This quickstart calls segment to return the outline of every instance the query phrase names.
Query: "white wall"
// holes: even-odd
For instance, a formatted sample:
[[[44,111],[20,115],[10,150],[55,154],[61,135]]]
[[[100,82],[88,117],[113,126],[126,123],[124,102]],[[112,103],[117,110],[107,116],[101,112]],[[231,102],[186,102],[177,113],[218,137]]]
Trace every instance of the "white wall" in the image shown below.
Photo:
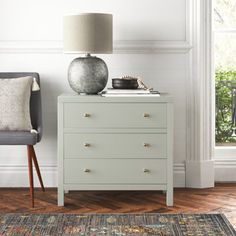
[[[185,0],[106,0],[25,0],[0,0],[0,71],[35,71],[39,73],[42,81],[41,87],[43,107],[44,134],[42,142],[36,145],[36,150],[44,181],[46,186],[56,186],[56,169],[57,161],[56,156],[57,96],[63,92],[71,92],[66,77],[68,65],[76,55],[63,55],[62,50],[62,16],[67,13],[86,12],[108,12],[114,14],[114,54],[108,55],[100,55],[108,64],[110,76],[108,87],[111,82],[111,78],[124,75],[131,75],[142,76],[149,85],[162,92],[169,92],[174,96],[175,106],[175,139],[174,154],[175,186],[185,186],[184,162],[186,158],[186,83],[188,72],[188,57],[186,13],[186,5]],[[14,146],[0,146],[0,186],[28,186],[26,148]]]

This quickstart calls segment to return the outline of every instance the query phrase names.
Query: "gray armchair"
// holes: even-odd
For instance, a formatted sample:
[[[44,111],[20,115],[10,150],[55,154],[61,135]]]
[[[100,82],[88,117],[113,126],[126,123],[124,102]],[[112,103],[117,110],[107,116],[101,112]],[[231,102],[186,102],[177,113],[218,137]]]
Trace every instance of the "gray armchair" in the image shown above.
[[[38,91],[32,91],[30,101],[30,111],[32,126],[38,132],[16,131],[0,131],[0,145],[27,145],[28,162],[29,174],[30,189],[31,201],[32,207],[34,207],[34,193],[33,172],[33,167],[32,162],[34,164],[39,180],[42,190],[45,191],[40,171],[38,164],[36,155],[34,149],[34,145],[40,141],[42,137],[42,117],[41,98],[41,94],[40,90]],[[26,73],[22,72],[18,73],[12,72],[5,72],[0,74],[0,79],[7,78],[14,78],[28,76],[32,76],[36,78],[39,85],[40,83],[39,73]]]

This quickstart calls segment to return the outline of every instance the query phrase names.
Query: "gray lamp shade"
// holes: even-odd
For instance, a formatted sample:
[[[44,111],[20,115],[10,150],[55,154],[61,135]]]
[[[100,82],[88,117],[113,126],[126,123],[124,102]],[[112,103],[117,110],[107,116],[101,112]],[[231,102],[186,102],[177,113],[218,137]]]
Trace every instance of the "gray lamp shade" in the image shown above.
[[[113,49],[113,42],[112,21],[113,19],[112,14],[94,13],[83,13],[85,14],[71,15],[64,16],[64,53],[93,53],[100,54],[112,53]]]

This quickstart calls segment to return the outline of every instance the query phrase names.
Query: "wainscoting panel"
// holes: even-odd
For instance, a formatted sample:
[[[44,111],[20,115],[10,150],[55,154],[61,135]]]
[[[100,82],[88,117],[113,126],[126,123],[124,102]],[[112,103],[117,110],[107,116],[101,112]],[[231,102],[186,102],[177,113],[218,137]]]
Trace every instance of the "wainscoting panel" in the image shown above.
[[[175,186],[181,187],[185,186],[185,168],[183,163],[186,159],[186,136],[187,128],[186,113],[187,89],[189,59],[188,55],[192,48],[189,42],[189,0],[183,0],[152,0],[148,1],[142,0],[119,0],[103,0],[99,1],[87,0],[36,1],[20,0],[2,0],[0,11],[0,26],[1,30],[0,41],[0,71],[35,71],[40,73],[43,110],[43,120],[44,128],[42,141],[35,148],[46,186],[56,186],[57,146],[57,95],[72,91],[67,82],[67,69],[70,62],[79,55],[63,54],[62,45],[62,18],[63,14],[78,12],[77,9],[82,12],[110,12],[114,14],[114,53],[110,55],[100,55],[107,63],[109,70],[109,79],[107,87],[111,87],[111,79],[127,75],[140,76],[148,85],[161,92],[167,92],[173,95],[174,99],[175,130],[174,135],[174,163],[180,163],[175,165]],[[0,146],[0,187],[28,186],[28,180],[26,163],[26,147]]]

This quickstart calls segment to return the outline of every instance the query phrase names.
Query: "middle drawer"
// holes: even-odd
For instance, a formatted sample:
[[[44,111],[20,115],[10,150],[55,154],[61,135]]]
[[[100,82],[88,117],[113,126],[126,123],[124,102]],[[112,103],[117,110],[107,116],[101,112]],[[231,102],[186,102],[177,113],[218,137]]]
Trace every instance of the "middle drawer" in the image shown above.
[[[146,134],[142,133],[128,134],[121,133],[111,134],[105,133],[107,134],[73,134],[69,133],[64,135],[64,155],[66,159],[69,158],[118,158],[167,158],[167,146],[166,134]]]

